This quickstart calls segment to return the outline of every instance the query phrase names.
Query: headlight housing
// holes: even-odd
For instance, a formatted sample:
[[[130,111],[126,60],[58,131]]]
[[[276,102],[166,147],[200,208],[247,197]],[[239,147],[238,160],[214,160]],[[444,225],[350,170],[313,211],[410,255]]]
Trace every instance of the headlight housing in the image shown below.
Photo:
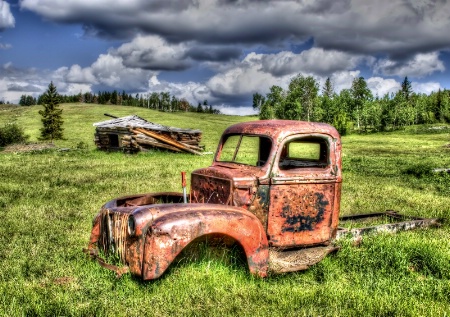
[[[136,233],[136,223],[135,219],[131,214],[128,218],[128,232],[129,236],[134,237]]]

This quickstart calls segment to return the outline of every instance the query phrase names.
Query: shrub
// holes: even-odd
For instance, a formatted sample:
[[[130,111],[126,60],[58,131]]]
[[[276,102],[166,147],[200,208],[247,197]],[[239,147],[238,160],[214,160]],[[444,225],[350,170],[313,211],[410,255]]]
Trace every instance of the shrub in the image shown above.
[[[0,128],[0,147],[3,147],[10,144],[21,143],[22,143],[26,142],[29,137],[28,135],[25,135],[23,129],[16,124],[17,123],[13,123],[11,124],[6,124],[5,126],[1,127]]]

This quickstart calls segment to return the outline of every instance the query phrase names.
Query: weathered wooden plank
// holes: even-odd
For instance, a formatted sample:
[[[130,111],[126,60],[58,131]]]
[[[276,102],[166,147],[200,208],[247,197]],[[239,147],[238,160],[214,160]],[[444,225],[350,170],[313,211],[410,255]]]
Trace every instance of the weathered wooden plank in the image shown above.
[[[181,152],[181,150],[173,146],[156,141],[142,139],[138,139],[137,142],[141,147],[144,147],[144,145],[149,145],[155,147],[162,148],[170,150],[177,152]]]
[[[152,137],[167,144],[171,145],[182,150],[198,155],[202,155],[201,153],[190,148],[177,141],[167,137],[157,134],[157,133],[145,130],[145,129],[138,128],[131,131],[136,131]]]

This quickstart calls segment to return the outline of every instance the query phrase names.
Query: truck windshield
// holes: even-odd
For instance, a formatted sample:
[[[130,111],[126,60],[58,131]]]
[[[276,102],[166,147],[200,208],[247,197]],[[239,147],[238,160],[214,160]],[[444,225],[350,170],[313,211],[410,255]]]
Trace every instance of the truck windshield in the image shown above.
[[[217,158],[217,161],[222,162],[230,162],[254,166],[264,166],[267,160],[272,146],[272,143],[270,139],[266,137],[249,135],[230,135],[225,137],[221,151]]]

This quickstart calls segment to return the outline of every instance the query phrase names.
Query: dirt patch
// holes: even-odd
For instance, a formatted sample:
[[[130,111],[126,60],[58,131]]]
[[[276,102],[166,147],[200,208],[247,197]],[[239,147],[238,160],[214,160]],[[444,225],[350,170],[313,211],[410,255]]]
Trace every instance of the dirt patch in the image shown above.
[[[56,149],[55,145],[51,143],[37,143],[35,144],[15,144],[6,146],[3,150],[3,152],[8,153],[18,153],[25,152],[40,151],[50,149]]]

